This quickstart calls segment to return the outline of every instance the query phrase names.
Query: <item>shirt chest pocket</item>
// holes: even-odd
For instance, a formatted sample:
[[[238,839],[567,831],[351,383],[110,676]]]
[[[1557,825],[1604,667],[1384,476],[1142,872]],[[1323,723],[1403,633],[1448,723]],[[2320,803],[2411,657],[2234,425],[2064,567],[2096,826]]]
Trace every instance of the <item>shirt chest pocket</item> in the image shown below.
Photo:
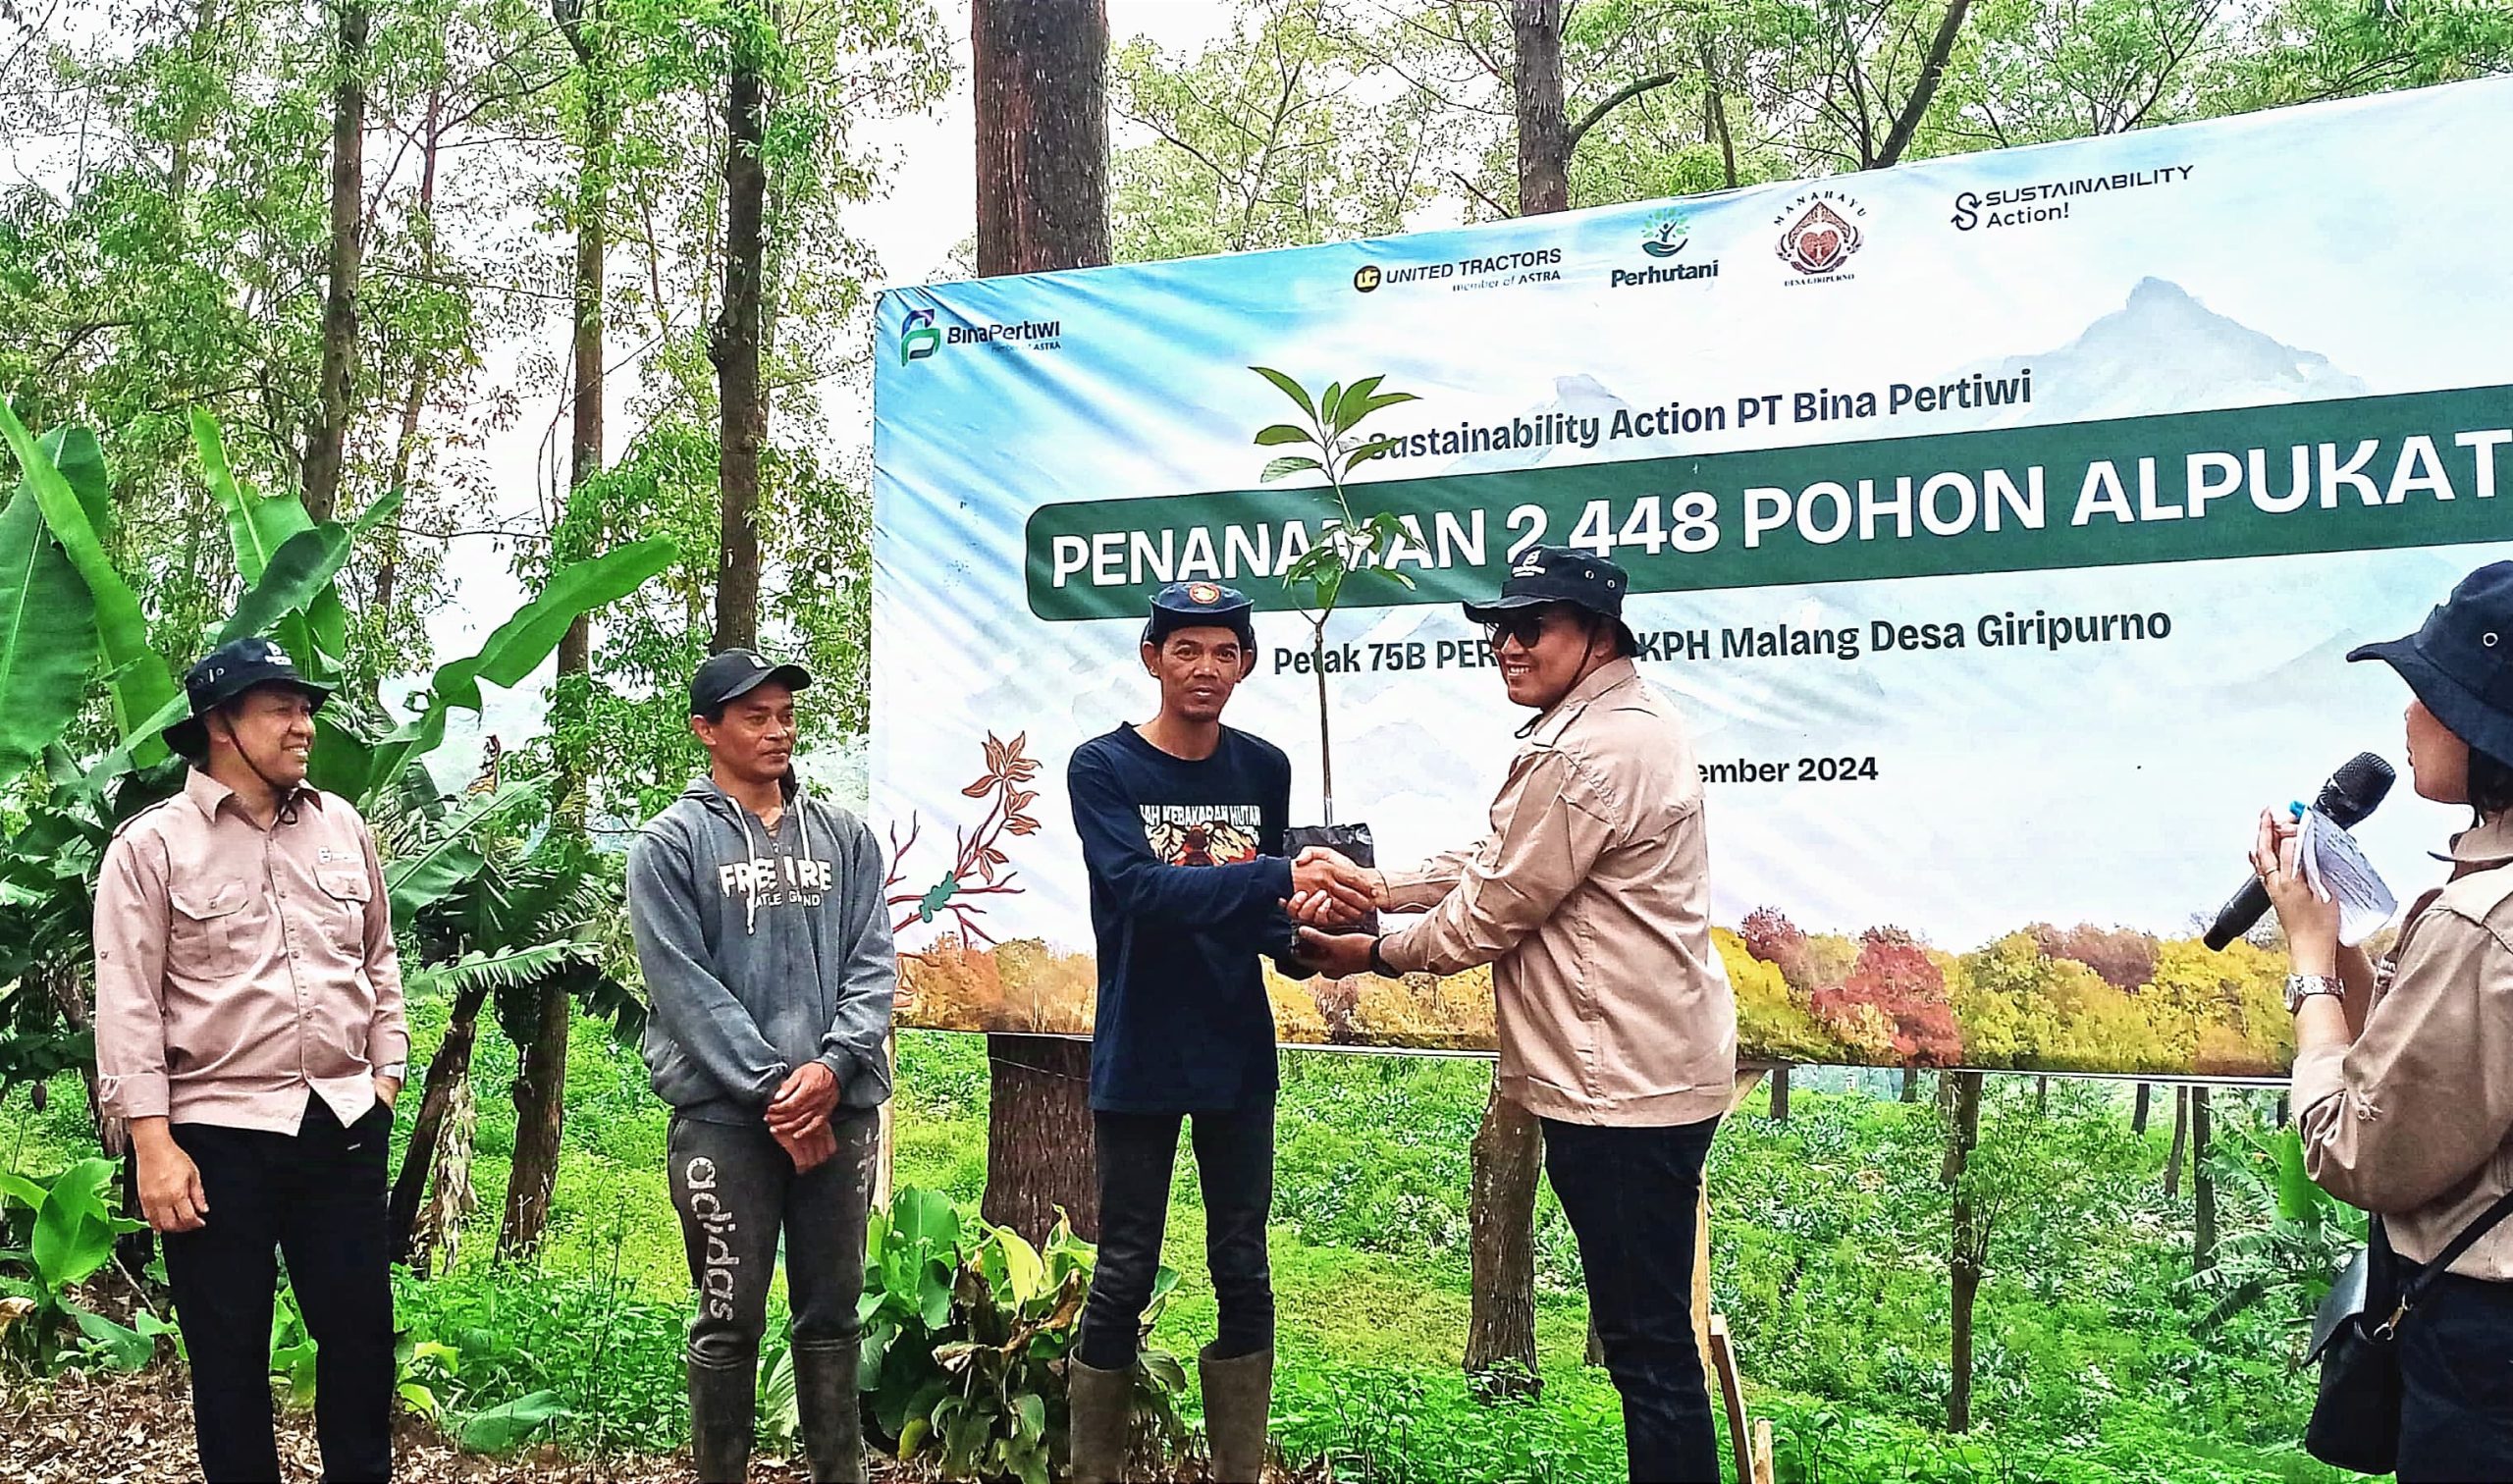
[[[353,958],[362,957],[365,932],[365,919],[373,884],[363,871],[323,871],[316,875],[320,893],[316,904],[323,914],[325,934],[346,954]]]
[[[177,886],[169,889],[170,915],[168,952],[169,968],[194,979],[218,979],[241,973],[257,942],[262,914],[253,909],[253,895],[241,881],[229,880]]]

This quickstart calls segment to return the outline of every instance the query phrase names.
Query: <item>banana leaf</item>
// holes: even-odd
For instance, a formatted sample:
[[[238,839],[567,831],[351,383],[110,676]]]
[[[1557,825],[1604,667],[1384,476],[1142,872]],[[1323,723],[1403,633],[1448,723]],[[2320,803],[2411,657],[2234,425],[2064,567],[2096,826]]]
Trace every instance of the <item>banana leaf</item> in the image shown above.
[[[0,432],[20,461],[27,486],[64,553],[90,592],[118,728],[139,764],[151,765],[166,757],[164,743],[152,733],[140,735],[138,726],[178,693],[172,672],[149,643],[147,625],[136,597],[111,564],[85,504],[51,458],[38,446],[10,408],[0,403]]]
[[[478,712],[482,707],[481,681],[508,688],[525,680],[548,659],[576,617],[628,595],[677,557],[677,543],[660,538],[632,544],[557,571],[534,600],[509,617],[475,655],[438,666],[424,695],[424,712],[397,729],[374,749],[364,790],[357,799],[362,810],[398,779],[410,760],[434,751],[443,742],[451,709]]]
[[[241,575],[249,587],[257,588],[291,543],[318,528],[297,496],[259,496],[243,488],[233,474],[215,418],[195,408],[190,421],[205,478],[225,517]],[[347,657],[347,610],[328,579],[310,590],[299,613],[274,620],[270,631],[311,678],[333,683]],[[348,536],[358,536],[401,504],[397,491],[373,504]]]
[[[78,572],[53,540],[31,488],[22,487],[0,512],[0,784],[15,780],[75,722],[98,649],[94,603]],[[72,488],[83,491],[87,474],[102,475],[99,461],[83,464]],[[92,450],[93,438],[68,439],[58,434],[46,440],[55,449],[83,443]]]

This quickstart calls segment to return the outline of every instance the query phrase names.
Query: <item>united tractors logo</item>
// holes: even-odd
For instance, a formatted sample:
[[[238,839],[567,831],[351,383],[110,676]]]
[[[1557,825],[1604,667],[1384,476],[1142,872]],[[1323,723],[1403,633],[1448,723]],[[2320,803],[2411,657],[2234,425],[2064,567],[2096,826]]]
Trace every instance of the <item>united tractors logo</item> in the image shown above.
[[[1375,264],[1365,264],[1354,274],[1353,286],[1357,291],[1365,293],[1373,292],[1380,287],[1383,275],[1379,266]]]
[[[1863,236],[1854,219],[1863,216],[1866,209],[1843,192],[1824,190],[1809,193],[1791,204],[1793,219],[1786,212],[1780,220],[1788,224],[1778,243],[1777,254],[1808,279],[1834,276],[1863,244]]]
[[[942,334],[936,324],[936,312],[932,309],[916,309],[908,312],[905,318],[901,343],[901,365],[933,356],[942,344]]]

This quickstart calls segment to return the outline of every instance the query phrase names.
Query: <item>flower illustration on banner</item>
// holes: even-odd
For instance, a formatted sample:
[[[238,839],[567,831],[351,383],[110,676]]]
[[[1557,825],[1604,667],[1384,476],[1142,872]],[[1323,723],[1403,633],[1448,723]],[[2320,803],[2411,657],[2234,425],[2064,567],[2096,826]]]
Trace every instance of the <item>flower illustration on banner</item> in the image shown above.
[[[1005,742],[989,731],[985,743],[986,771],[960,791],[968,798],[992,801],[987,815],[977,828],[957,830],[952,867],[926,891],[895,891],[908,880],[907,858],[921,839],[921,817],[912,814],[904,841],[895,823],[891,826],[892,866],[885,883],[886,904],[903,910],[893,925],[894,933],[950,915],[967,940],[990,944],[996,941],[975,921],[988,910],[972,898],[1022,893],[1002,840],[1037,833],[1041,822],[1027,812],[1040,796],[1037,790],[1024,787],[1038,776],[1041,764],[1025,755],[1026,731]]]

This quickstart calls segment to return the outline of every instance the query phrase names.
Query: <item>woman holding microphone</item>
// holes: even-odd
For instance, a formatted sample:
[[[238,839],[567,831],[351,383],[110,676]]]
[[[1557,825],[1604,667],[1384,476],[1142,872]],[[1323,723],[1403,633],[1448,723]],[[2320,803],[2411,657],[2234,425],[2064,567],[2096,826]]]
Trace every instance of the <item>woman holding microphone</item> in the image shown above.
[[[2450,880],[2412,907],[2394,949],[2379,967],[2338,942],[2338,908],[2307,887],[2297,871],[2296,822],[2282,811],[2263,812],[2251,858],[2287,936],[2292,960],[2286,997],[2298,1032],[2291,1099],[2311,1179],[2334,1195],[2380,1217],[2389,1245],[2403,1264],[2424,1266],[2513,1187],[2513,562],[2497,562],[2468,575],[2415,635],[2355,649],[2347,659],[2387,662],[2408,685],[2407,749],[2416,792],[2433,801],[2471,806],[2474,823],[2449,841]],[[2402,1398],[2397,1475],[2404,1482],[2513,1477],[2513,1220],[2486,1231],[2437,1277],[2397,1330]]]

